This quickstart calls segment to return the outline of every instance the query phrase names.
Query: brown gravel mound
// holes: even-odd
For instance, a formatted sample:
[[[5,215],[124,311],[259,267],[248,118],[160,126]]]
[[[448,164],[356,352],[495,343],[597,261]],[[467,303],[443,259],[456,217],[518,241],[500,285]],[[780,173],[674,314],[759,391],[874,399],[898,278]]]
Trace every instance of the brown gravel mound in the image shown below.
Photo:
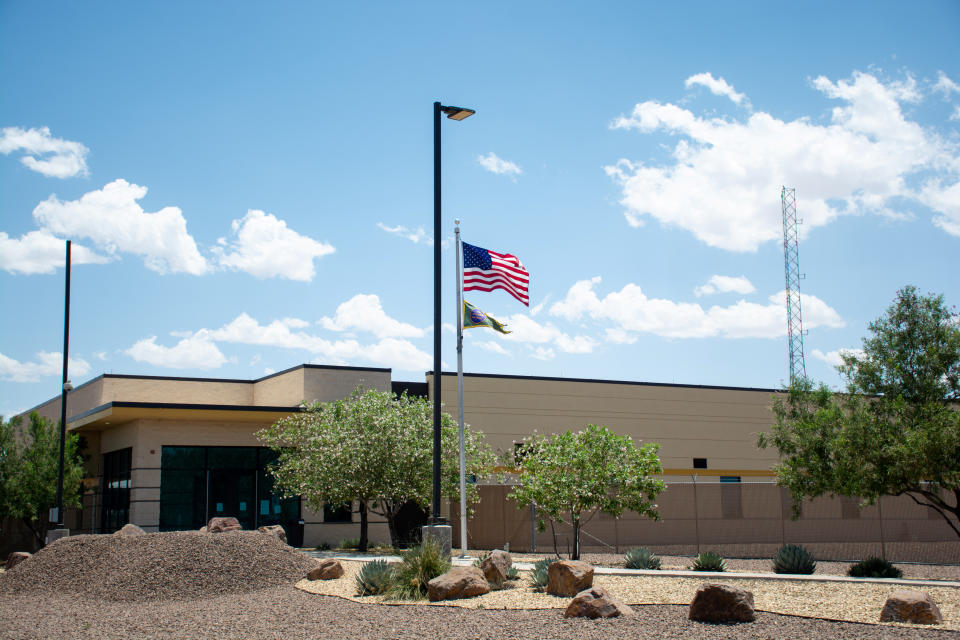
[[[275,537],[252,531],[235,531],[215,535],[192,532],[167,532],[128,537],[105,535],[80,535],[59,539],[0,576],[0,595],[31,594],[73,594],[84,598],[123,602],[159,600],[181,600],[250,592],[298,581],[317,564],[315,560],[278,541]]]

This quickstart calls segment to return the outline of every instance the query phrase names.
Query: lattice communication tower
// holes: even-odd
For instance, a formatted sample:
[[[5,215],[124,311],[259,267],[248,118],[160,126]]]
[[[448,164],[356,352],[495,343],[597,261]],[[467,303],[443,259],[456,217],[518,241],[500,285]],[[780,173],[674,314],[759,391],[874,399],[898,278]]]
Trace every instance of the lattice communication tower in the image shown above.
[[[792,383],[799,377],[806,377],[805,366],[801,309],[800,278],[798,251],[798,227],[795,189],[783,187],[781,196],[783,224],[787,319],[790,381]]]

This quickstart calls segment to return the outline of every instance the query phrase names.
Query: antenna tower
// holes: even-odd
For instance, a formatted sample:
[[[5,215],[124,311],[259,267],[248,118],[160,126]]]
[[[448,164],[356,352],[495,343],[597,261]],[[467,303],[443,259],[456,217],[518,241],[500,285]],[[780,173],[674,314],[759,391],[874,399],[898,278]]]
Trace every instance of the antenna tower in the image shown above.
[[[799,282],[802,276],[799,271],[797,218],[795,189],[783,187],[781,197],[782,205],[786,293],[786,300],[790,379],[791,384],[799,377],[806,377],[803,344],[803,333],[801,315],[801,299]]]

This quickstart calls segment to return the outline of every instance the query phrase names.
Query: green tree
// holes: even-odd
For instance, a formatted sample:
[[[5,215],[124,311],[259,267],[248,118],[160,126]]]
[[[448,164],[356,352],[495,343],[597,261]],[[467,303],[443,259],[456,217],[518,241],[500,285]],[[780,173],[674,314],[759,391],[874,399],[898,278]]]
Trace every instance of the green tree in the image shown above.
[[[326,504],[358,503],[360,518],[360,550],[366,550],[368,542],[368,511],[387,518],[392,545],[399,546],[396,517],[403,505],[410,500],[425,508],[429,507],[432,497],[433,420],[431,403],[426,399],[373,390],[362,391],[357,389],[348,399],[312,405],[258,432],[257,436],[280,455],[271,471],[279,489],[289,496],[299,495],[313,508],[319,510]],[[459,452],[458,426],[445,412],[441,417],[442,466],[441,489],[444,496],[459,500]],[[494,456],[483,441],[481,433],[465,427],[466,474],[474,475],[486,474],[493,466]],[[468,504],[477,500],[476,486],[467,485]]]
[[[960,412],[956,406],[960,398],[960,322],[940,295],[919,295],[912,285],[901,289],[886,314],[869,325],[870,335],[863,340],[863,353],[846,353],[839,369],[846,382],[846,393],[836,393],[807,379],[797,380],[773,403],[776,422],[771,432],[759,435],[759,447],[777,447],[782,462],[775,466],[779,484],[790,489],[798,513],[801,500],[826,494],[859,497],[871,505],[883,495],[907,495],[916,503],[936,510],[960,537]]]
[[[56,503],[59,466],[59,426],[32,412],[25,428],[20,415],[6,422],[0,420],[0,519],[12,518],[21,520],[34,535],[36,548],[44,546],[48,526],[47,513]],[[84,474],[82,458],[79,453],[79,437],[68,432],[65,442],[63,507],[80,507],[80,484]]]
[[[574,534],[572,559],[580,558],[580,530],[599,510],[617,518],[627,509],[659,520],[654,499],[664,488],[663,481],[652,477],[663,472],[657,453],[660,444],[650,443],[637,447],[629,436],[618,436],[607,427],[588,424],[583,430],[575,433],[569,431],[549,437],[541,435],[530,439],[524,446],[520,461],[519,485],[508,496],[522,505],[535,504],[539,513],[557,521],[569,513]],[[541,530],[545,524],[540,520]]]

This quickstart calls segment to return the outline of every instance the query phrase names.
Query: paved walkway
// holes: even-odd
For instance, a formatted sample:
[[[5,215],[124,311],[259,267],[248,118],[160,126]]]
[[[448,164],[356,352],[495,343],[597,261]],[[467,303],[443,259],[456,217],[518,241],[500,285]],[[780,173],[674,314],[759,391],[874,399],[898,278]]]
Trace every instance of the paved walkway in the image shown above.
[[[614,567],[594,566],[594,575],[630,575],[662,577],[685,577],[705,579],[757,579],[802,582],[842,582],[887,584],[896,585],[953,587],[960,588],[960,581],[876,578],[855,578],[847,576],[782,574],[755,572],[712,572],[681,570],[642,570]],[[396,555],[374,555],[341,551],[322,551],[301,549],[305,554],[318,558],[332,558],[343,560],[367,562],[377,560],[392,562],[398,562],[402,559]],[[470,566],[477,558],[471,556],[463,557],[455,555],[450,559],[455,566]],[[513,566],[520,570],[530,571],[533,567],[533,562],[514,562]]]

